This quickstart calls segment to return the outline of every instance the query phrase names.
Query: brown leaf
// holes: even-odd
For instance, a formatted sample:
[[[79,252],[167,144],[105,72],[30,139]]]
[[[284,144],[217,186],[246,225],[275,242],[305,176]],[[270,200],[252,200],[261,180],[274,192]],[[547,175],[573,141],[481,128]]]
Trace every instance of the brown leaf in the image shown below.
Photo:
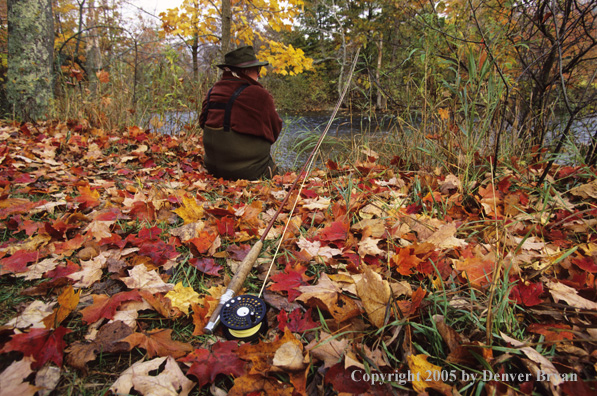
[[[347,339],[340,340],[338,337],[334,337],[322,331],[320,334],[320,340],[313,340],[310,344],[306,346],[307,351],[309,351],[312,356],[324,362],[323,368],[326,369],[340,362],[344,356],[346,350],[347,350],[349,343]]]
[[[381,328],[384,324],[386,315],[392,294],[388,281],[382,279],[381,275],[376,273],[368,267],[366,267],[362,279],[356,284],[357,294],[361,300],[370,320],[377,328]]]
[[[191,344],[175,341],[171,337],[172,329],[155,329],[145,333],[133,333],[121,341],[126,342],[130,345],[130,349],[137,346],[146,350],[149,357],[162,356],[170,356],[177,358],[184,356],[195,349]]]
[[[102,326],[99,330],[95,339],[89,343],[79,341],[75,341],[67,350],[66,363],[69,365],[85,372],[87,371],[87,363],[96,359],[98,353],[114,353],[125,352],[130,349],[128,344],[122,340],[133,333],[130,327],[125,324],[121,321],[115,321]]]

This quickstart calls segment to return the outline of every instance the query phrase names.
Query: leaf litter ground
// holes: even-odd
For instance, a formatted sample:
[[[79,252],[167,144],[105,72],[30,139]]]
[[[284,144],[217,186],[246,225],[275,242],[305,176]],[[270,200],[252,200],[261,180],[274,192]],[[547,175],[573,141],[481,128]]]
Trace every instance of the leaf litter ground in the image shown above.
[[[595,394],[597,361],[596,291],[597,249],[595,238],[597,187],[593,169],[565,166],[553,168],[544,187],[534,185],[544,166],[513,163],[464,186],[454,173],[401,171],[398,167],[380,165],[372,150],[358,163],[344,167],[329,161],[326,170],[312,171],[299,195],[296,190],[271,230],[260,257],[245,284],[245,293],[258,294],[265,281],[264,298],[268,304],[267,333],[255,343],[241,343],[203,334],[203,329],[232,275],[272,217],[296,176],[293,172],[263,182],[227,182],[210,177],[203,168],[200,135],[155,136],[133,126],[122,133],[111,133],[75,123],[17,124],[4,122],[0,128],[0,338],[0,394],[130,394],[153,395],[221,394],[242,395],[385,394]],[[272,259],[278,241],[282,240],[279,255]],[[289,212],[295,199],[298,204],[292,217]]]

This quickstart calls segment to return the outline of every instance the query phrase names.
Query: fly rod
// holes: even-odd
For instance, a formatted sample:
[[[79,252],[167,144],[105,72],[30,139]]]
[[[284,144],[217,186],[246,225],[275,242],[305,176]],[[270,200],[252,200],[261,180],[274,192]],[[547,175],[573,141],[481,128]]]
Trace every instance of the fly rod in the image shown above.
[[[241,296],[237,299],[233,299],[240,290],[245,280],[259,256],[265,240],[279,215],[287,203],[303,174],[303,185],[307,178],[315,156],[330,128],[333,122],[348,90],[357,63],[360,47],[355,54],[349,76],[342,93],[336,105],[325,129],[319,138],[317,143],[311,152],[274,215],[259,239],[251,249],[240,265],[238,270],[228,285],[226,290],[222,295],[217,306],[204,329],[205,334],[213,334],[223,315],[226,319],[225,326],[230,325],[229,334],[238,339],[250,338],[258,331],[261,326],[249,327],[253,324],[265,319],[265,303],[252,296]],[[296,198],[285,229],[280,239],[278,250],[282,244],[284,235],[290,221],[300,195],[300,189],[299,194]],[[261,294],[271,271],[277,252],[276,250],[260,293]],[[248,328],[247,331],[235,330],[235,326],[241,328]],[[232,308],[223,312],[224,307]]]

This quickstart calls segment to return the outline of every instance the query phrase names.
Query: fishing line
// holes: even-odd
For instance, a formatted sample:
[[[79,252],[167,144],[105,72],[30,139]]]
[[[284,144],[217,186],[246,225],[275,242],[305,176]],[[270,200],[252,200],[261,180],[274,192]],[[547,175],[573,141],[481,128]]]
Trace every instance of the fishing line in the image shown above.
[[[334,120],[348,90],[357,62],[360,50],[359,46],[355,55],[348,79],[344,88],[341,96],[334,109],[331,117],[317,143],[311,153],[310,157],[305,162],[298,177],[305,171],[305,175],[299,188],[298,193],[291,210],[289,213],[289,217],[282,232],[280,240],[277,246],[267,272],[258,296],[261,297],[264,291],[268,279],[271,273],[275,260],[283,242],[284,237],[294,214],[297,205],[303,188],[313,166],[316,152],[318,151]],[[288,193],[289,196],[292,191],[292,188]]]
[[[223,295],[220,297],[220,301],[204,329],[205,334],[213,334],[219,320],[224,326],[224,333],[228,339],[253,340],[266,330],[267,324],[265,317],[266,307],[264,301],[260,298],[264,291],[265,287],[282,244],[302,191],[314,162],[315,155],[319,149],[333,122],[348,90],[356,67],[360,50],[360,46],[356,52],[346,84],[327,125],[286,195],[264,231],[261,237],[245,257]],[[303,174],[303,178],[288,218],[273,256],[258,296],[244,295],[233,297],[241,288],[248,274],[252,268],[260,253],[264,242],[275,221],[285,206]]]

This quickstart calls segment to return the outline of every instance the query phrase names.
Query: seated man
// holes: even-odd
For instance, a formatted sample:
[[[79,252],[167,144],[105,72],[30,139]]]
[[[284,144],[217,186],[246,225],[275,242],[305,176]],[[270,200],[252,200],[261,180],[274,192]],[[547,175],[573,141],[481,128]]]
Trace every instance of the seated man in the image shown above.
[[[258,61],[251,46],[245,46],[225,54],[225,63],[217,66],[224,70],[222,77],[209,91],[203,103],[200,118],[200,125],[203,129],[204,163],[208,171],[216,177],[232,180],[241,179],[255,180],[264,177],[272,177],[276,171],[276,166],[270,154],[271,145],[276,141],[282,128],[282,120],[276,112],[272,96],[258,81],[261,67],[269,64],[268,62]]]

